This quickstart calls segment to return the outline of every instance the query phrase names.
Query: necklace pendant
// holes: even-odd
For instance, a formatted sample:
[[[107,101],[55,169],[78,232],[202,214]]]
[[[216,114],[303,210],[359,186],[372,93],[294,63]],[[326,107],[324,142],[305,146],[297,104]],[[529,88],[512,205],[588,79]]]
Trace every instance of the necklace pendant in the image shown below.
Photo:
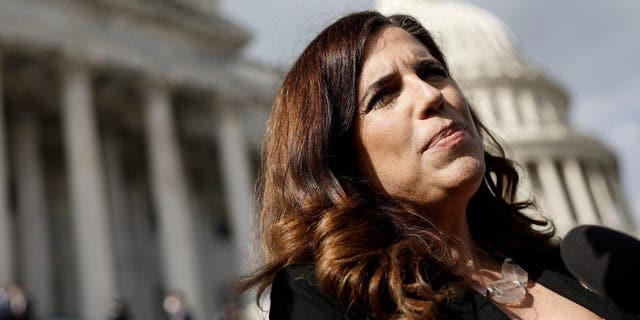
[[[506,258],[502,265],[502,269],[501,271],[503,279],[518,281],[522,286],[526,286],[528,279],[528,273],[522,268],[519,265],[515,264],[511,258]]]
[[[512,304],[521,301],[526,295],[526,287],[528,280],[528,275],[526,271],[516,264],[509,258],[506,258],[502,265],[502,279],[489,283],[486,289],[486,296],[496,302],[503,304]]]
[[[502,279],[495,281],[489,284],[486,291],[490,292],[490,298],[495,301],[502,304],[510,304],[515,303],[521,301],[525,297],[526,293],[525,288],[515,281]]]

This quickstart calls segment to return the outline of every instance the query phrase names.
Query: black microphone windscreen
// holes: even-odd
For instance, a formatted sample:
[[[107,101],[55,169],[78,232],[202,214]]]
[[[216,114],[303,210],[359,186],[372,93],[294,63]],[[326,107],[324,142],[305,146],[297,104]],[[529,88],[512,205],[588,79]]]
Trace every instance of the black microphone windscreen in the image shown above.
[[[637,293],[640,288],[640,241],[624,233],[600,226],[584,225],[572,229],[562,240],[560,249],[562,259],[568,270],[583,284],[595,292],[608,297],[623,309],[635,314],[640,314],[640,301]]]

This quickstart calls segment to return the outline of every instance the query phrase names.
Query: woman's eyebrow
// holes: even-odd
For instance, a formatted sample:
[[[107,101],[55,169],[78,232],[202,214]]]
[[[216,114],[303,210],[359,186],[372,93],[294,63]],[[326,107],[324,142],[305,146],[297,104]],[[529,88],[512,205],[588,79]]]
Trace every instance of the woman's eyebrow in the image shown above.
[[[361,104],[365,101],[368,96],[375,92],[380,88],[385,86],[389,81],[393,80],[393,78],[397,76],[399,70],[393,70],[393,71],[381,77],[370,85],[361,99],[358,103]],[[434,68],[444,68],[443,64],[437,60],[432,58],[425,58],[417,61],[414,65],[414,70],[422,70]]]
[[[428,69],[436,67],[437,68],[444,68],[443,64],[437,60],[429,58],[425,59],[422,59],[416,62],[414,68],[418,70],[421,70]]]

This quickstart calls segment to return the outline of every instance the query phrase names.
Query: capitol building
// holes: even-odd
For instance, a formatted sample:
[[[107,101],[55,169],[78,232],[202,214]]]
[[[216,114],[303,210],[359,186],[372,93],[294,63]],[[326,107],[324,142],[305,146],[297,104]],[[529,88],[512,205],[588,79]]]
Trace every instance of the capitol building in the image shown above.
[[[9,0],[0,2],[0,94],[0,288],[15,285],[22,289],[36,319],[105,319],[115,305],[126,304],[135,319],[162,319],[167,295],[178,295],[196,319],[208,319],[234,294],[229,281],[243,272],[250,239],[250,222],[252,218],[253,160],[280,75],[271,69],[242,59],[240,51],[250,36],[225,17],[195,1],[91,0]]]
[[[216,1],[182,0],[8,0],[0,2],[0,289],[0,302],[17,287],[34,319],[103,319],[123,305],[134,319],[161,319],[177,305],[166,298],[175,297],[198,320],[210,319],[235,298],[230,282],[248,269],[252,243],[253,183],[264,124],[283,71],[244,58],[240,52],[251,36],[216,10]],[[426,0],[380,0],[374,5],[383,13],[407,13],[418,17],[442,46],[456,78],[481,117],[502,140],[524,175],[522,198],[536,197],[541,213],[553,219],[561,235],[577,224],[600,224],[632,234],[636,232],[621,188],[616,156],[598,140],[575,131],[567,120],[569,98],[565,90],[522,56],[506,26],[488,11],[463,2]]]

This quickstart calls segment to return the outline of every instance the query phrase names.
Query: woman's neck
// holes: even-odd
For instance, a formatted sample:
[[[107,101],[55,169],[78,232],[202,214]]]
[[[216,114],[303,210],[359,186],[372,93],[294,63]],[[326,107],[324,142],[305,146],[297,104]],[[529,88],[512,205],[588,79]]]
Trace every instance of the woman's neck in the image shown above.
[[[477,244],[471,232],[466,216],[466,209],[465,213],[461,213],[448,215],[449,219],[442,221],[437,221],[436,224],[451,241],[451,246],[456,250],[459,257],[455,273],[469,279],[473,282],[479,283],[483,283],[489,280],[495,280],[494,278],[500,274],[501,265],[501,261],[497,261],[494,257],[484,252]],[[450,219],[453,217],[458,217],[458,219]]]
[[[502,263],[483,251],[477,244],[471,232],[468,222],[466,212],[466,203],[448,201],[446,206],[431,206],[427,208],[414,208],[416,212],[425,212],[434,225],[438,228],[449,242],[450,247],[454,250],[457,257],[456,265],[454,273],[464,277],[476,283],[484,283],[488,280],[493,281],[500,273]],[[451,206],[452,202],[457,205]]]

